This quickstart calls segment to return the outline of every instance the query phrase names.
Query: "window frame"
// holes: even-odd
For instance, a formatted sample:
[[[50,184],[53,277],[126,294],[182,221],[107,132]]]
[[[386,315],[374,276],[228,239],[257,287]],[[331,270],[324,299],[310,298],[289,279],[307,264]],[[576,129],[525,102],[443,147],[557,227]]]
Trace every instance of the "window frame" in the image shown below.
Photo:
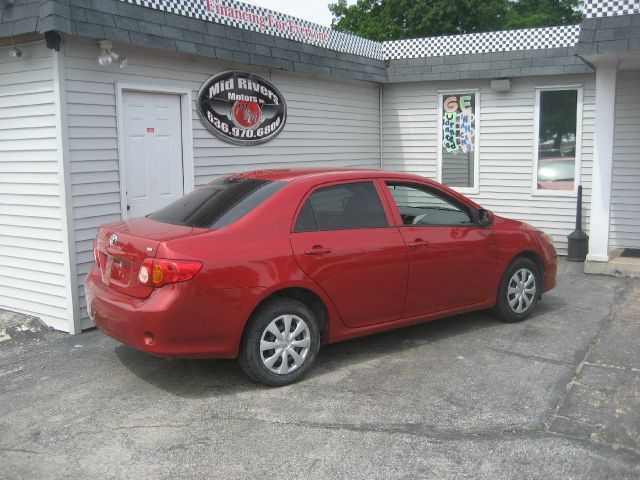
[[[577,196],[577,190],[580,183],[581,164],[582,162],[583,104],[584,84],[562,84],[564,85],[535,86],[535,93],[534,116],[533,142],[533,163],[531,193],[534,196],[571,197]],[[576,142],[574,168],[574,185],[572,190],[561,190],[539,189],[537,185],[538,181],[539,145],[540,113],[540,107],[541,93],[545,91],[569,91],[574,89],[577,93],[576,118]]]
[[[473,212],[474,208],[473,206],[455,197],[448,194],[448,192],[431,185],[412,180],[405,179],[381,178],[380,183],[385,190],[386,200],[393,212],[395,226],[399,228],[411,228],[420,227],[429,228],[436,227],[459,228],[478,227],[476,216]],[[443,225],[430,225],[422,224],[408,225],[404,224],[400,211],[396,203],[392,193],[387,183],[394,183],[403,184],[407,187],[421,189],[457,207],[469,216],[470,224],[452,225],[445,224]]]
[[[473,185],[470,187],[460,187],[445,185],[449,188],[463,194],[479,194],[479,172],[480,150],[480,112],[480,101],[481,95],[479,89],[456,89],[438,90],[437,95],[438,100],[437,135],[437,181],[443,184],[442,177],[442,168],[443,164],[442,149],[442,142],[443,138],[442,129],[443,103],[443,97],[447,95],[458,94],[475,94],[475,115],[474,119],[475,125],[475,135],[474,140],[475,144],[473,161],[474,165]]]
[[[290,234],[307,234],[327,232],[353,231],[386,228],[396,228],[396,220],[386,197],[386,193],[382,190],[377,178],[353,178],[327,182],[313,186],[303,195],[302,199],[297,207],[293,216],[290,228]],[[314,192],[322,188],[330,187],[354,183],[371,183],[374,187],[386,218],[387,226],[371,227],[345,228],[341,229],[321,229],[305,231],[296,231],[295,228],[300,214],[305,204]]]

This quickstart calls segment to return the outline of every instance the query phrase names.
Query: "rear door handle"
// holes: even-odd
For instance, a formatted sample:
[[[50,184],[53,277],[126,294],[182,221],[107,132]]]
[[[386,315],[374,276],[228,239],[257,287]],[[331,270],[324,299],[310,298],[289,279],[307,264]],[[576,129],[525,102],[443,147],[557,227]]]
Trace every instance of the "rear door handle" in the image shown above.
[[[320,245],[316,245],[310,250],[306,250],[304,251],[305,255],[313,256],[314,255],[328,254],[332,252],[331,248],[326,248]]]
[[[429,245],[429,242],[420,238],[417,238],[413,241],[408,243],[408,246],[413,248],[417,248],[423,246],[425,247]]]

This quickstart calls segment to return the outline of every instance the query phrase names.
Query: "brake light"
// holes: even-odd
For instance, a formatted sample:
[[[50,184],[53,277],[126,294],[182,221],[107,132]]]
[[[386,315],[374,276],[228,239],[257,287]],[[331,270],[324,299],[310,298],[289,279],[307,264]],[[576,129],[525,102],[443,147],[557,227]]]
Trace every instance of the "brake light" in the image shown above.
[[[164,285],[182,282],[190,280],[199,272],[202,267],[202,263],[198,261],[160,259],[146,258],[141,266],[138,275],[138,283],[143,286],[160,287]]]
[[[93,250],[94,260],[97,266],[100,267],[99,257],[97,243],[97,236],[94,240],[93,245]]]

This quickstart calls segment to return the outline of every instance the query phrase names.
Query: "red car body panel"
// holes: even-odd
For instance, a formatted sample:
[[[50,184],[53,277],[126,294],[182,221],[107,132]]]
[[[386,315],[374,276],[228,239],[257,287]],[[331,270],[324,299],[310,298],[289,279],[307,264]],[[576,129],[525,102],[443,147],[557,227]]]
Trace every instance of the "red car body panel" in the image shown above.
[[[246,322],[257,306],[276,292],[292,288],[304,289],[316,295],[325,307],[327,319],[325,342],[333,342],[494,305],[499,283],[505,268],[514,258],[523,253],[537,258],[544,273],[543,292],[555,287],[556,253],[536,229],[523,223],[494,216],[493,226],[431,227],[405,226],[384,181],[388,180],[418,183],[440,191],[469,208],[480,208],[474,202],[439,184],[414,175],[378,171],[306,169],[249,172],[238,176],[286,182],[286,186],[234,223],[219,229],[192,228],[162,223],[144,217],[102,226],[96,239],[100,261],[113,256],[116,274],[94,264],[85,281],[88,312],[98,328],[121,342],[158,356],[228,358],[237,356]],[[320,186],[357,181],[374,181],[390,226],[383,228],[292,233],[297,213],[310,193]],[[203,265],[199,273],[189,281],[153,288],[135,284],[136,272],[145,257],[202,261]],[[114,232],[119,238],[118,247],[109,245],[108,239]],[[129,281],[118,283],[120,276],[125,279],[128,271]],[[467,288],[460,288],[461,279],[466,282]]]

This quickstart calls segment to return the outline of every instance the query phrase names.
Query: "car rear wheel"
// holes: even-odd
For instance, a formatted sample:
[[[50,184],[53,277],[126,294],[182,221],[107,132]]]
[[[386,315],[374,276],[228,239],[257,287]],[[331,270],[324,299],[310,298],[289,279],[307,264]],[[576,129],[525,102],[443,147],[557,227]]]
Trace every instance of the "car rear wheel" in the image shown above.
[[[494,311],[497,317],[501,320],[507,322],[516,322],[521,321],[529,317],[535,308],[540,295],[542,286],[541,277],[538,267],[532,260],[523,257],[519,257],[510,264],[505,271],[500,286]]]
[[[242,368],[252,379],[270,386],[281,386],[293,383],[301,379],[309,370],[317,357],[320,341],[319,329],[315,317],[309,308],[301,302],[286,298],[280,298],[269,302],[258,310],[251,318],[246,328],[238,360]]]

